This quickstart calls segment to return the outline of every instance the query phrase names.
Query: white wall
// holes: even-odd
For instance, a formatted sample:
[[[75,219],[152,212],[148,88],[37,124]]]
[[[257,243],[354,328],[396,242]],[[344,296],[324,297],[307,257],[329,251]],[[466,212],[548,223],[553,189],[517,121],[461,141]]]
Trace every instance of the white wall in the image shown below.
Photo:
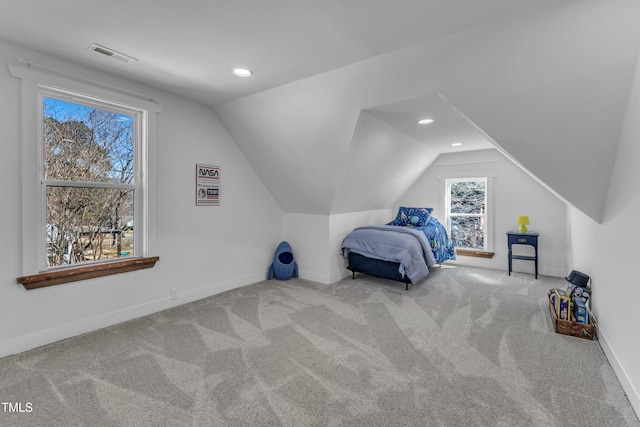
[[[4,42],[0,42],[0,120],[2,151],[0,166],[2,174],[0,222],[3,226],[3,243],[0,247],[0,357],[34,347],[264,279],[274,248],[282,237],[283,212],[210,108],[173,95],[116,78]],[[37,272],[23,272],[21,221],[32,221],[35,214],[22,211],[21,175],[21,81],[10,76],[7,63],[17,64],[21,58],[74,75],[95,80],[126,89],[149,94],[162,99],[163,112],[157,117],[156,159],[149,164],[158,179],[149,185],[155,189],[156,197],[154,211],[156,230],[155,246],[149,256],[158,255],[160,259],[155,268],[28,291],[15,282],[17,277]],[[221,207],[195,207],[195,163],[215,164],[221,167]],[[177,290],[179,298],[173,302],[169,297],[171,288]]]
[[[342,173],[341,182],[334,197],[331,214],[336,214],[388,209],[398,196],[408,189],[438,154],[430,146],[414,139],[368,112],[361,111],[346,158],[347,162]]]
[[[284,218],[284,239],[291,245],[294,257],[298,265],[299,273],[300,277],[322,283],[330,283],[328,254],[329,252],[329,217],[325,215],[285,213]],[[275,251],[276,247],[275,245],[272,250]]]
[[[367,225],[379,225],[389,222],[394,218],[390,209],[377,210],[328,215],[285,213],[284,218],[284,239],[290,243],[299,269],[300,277],[306,279],[325,284],[332,284],[350,274],[346,267],[347,263],[341,252],[341,244],[346,235],[357,227]]]
[[[445,177],[474,177],[495,175],[493,179],[493,200],[487,200],[493,212],[492,234],[494,257],[490,259],[460,256],[453,263],[504,270],[508,269],[506,231],[517,230],[516,219],[518,215],[528,215],[531,222],[529,231],[539,232],[539,274],[554,276],[563,276],[567,274],[568,264],[567,255],[568,249],[567,214],[566,204],[536,181],[497,150],[492,149],[467,152],[451,153],[440,155],[418,181],[400,198],[399,205],[411,206],[434,207],[433,215],[444,223],[445,216],[444,195]],[[518,272],[534,273],[534,265],[532,261],[513,260],[513,270]],[[531,246],[514,246],[514,253],[529,254],[534,253]]]
[[[598,224],[576,209],[571,209],[570,220],[570,240],[572,252],[572,262],[576,269],[590,275],[593,292],[591,307],[598,321],[600,343],[623,386],[636,413],[640,414],[640,343],[636,329],[638,309],[638,244],[636,226],[640,209],[640,143],[640,67],[637,67],[628,110],[620,142],[602,223]]]

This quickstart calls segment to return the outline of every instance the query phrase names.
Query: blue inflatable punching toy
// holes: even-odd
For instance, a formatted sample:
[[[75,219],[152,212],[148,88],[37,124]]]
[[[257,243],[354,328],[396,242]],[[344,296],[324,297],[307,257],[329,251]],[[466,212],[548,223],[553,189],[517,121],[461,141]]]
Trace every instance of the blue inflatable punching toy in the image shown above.
[[[284,241],[278,245],[275,253],[273,262],[269,268],[267,275],[267,280],[270,280],[274,275],[277,280],[288,280],[292,277],[298,277],[298,267],[293,255],[291,247],[288,242]]]

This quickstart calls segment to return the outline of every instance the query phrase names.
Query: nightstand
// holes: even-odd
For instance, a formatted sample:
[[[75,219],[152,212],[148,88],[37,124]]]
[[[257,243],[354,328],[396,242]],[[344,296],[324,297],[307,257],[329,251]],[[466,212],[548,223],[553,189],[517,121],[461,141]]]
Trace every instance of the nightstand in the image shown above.
[[[512,259],[534,261],[535,265],[535,277],[537,280],[538,272],[538,239],[539,233],[528,232],[524,233],[516,232],[507,232],[508,240],[508,259],[509,275],[511,275],[512,269]],[[534,247],[535,252],[535,256],[513,255],[511,246],[515,244],[526,245],[530,245]]]

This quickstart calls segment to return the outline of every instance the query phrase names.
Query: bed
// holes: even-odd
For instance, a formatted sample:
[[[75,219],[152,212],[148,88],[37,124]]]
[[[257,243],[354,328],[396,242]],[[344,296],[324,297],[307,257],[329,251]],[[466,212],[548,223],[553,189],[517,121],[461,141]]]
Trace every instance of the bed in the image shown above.
[[[409,290],[409,285],[418,283],[429,275],[429,268],[455,258],[455,248],[444,227],[437,219],[431,216],[432,208],[417,208],[401,206],[395,219],[388,224],[359,227],[355,229],[344,238],[342,245],[343,255],[348,258],[347,269],[351,271],[354,279],[356,272],[405,283],[405,288]]]

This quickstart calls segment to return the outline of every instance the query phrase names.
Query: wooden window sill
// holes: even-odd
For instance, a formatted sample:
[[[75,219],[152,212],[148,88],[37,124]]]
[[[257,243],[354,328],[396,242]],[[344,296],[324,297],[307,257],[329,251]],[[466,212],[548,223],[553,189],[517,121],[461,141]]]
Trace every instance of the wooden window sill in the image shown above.
[[[494,252],[480,251],[476,250],[462,249],[456,249],[456,254],[462,256],[474,257],[487,258],[493,258],[495,254]]]
[[[124,260],[69,268],[30,275],[17,278],[17,282],[20,283],[28,290],[94,278],[106,276],[153,267],[160,257],[155,257],[143,257],[129,258]]]

